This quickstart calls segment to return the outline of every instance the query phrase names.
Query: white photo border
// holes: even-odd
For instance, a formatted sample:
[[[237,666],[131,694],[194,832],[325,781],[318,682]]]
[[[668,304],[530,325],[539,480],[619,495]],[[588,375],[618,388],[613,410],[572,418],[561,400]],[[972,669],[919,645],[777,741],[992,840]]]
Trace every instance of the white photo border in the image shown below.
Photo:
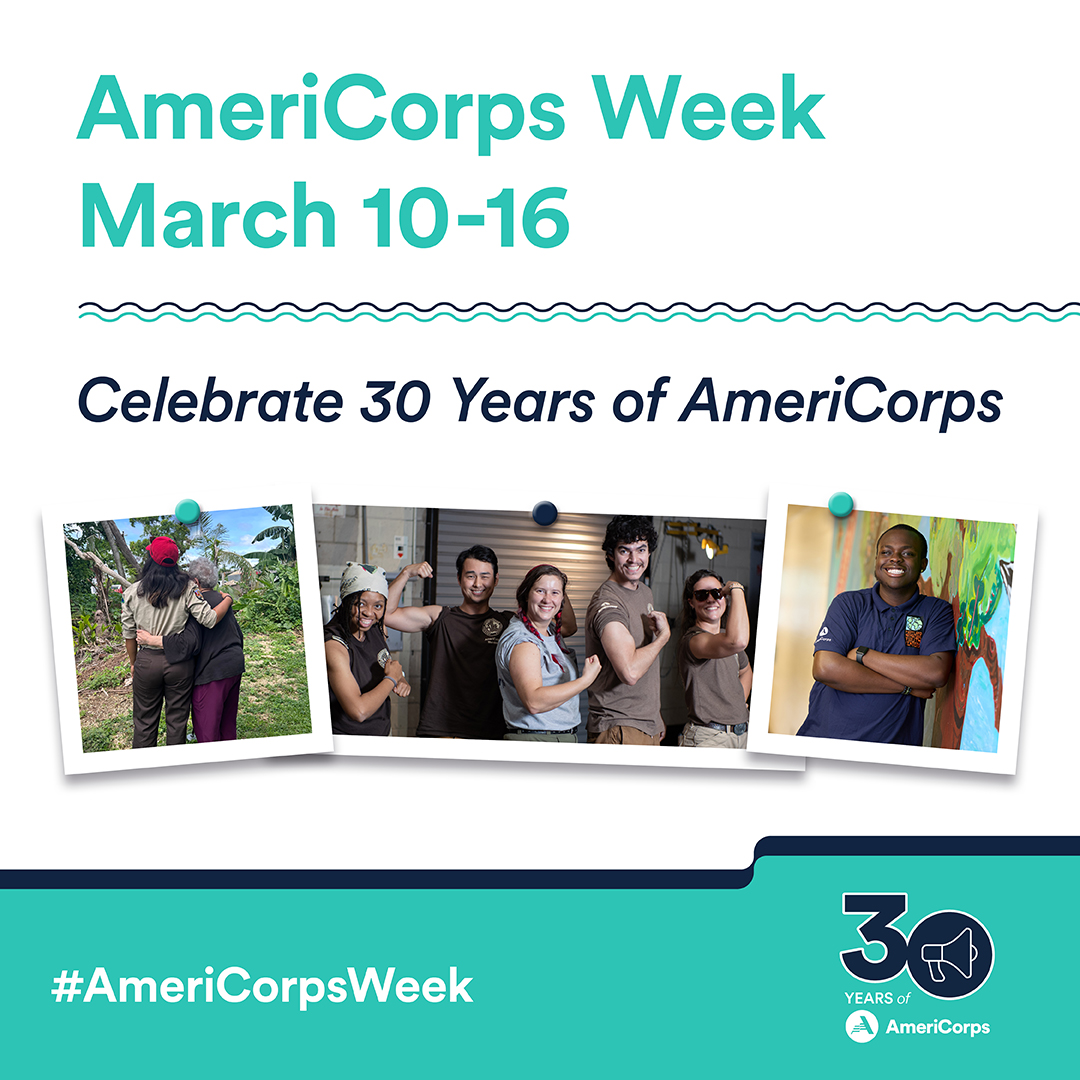
[[[826,507],[836,488],[800,486],[796,488],[774,486],[769,495],[758,629],[759,644],[755,674],[755,688],[766,721],[750,728],[747,745],[756,752],[984,773],[1011,775],[1016,773],[1038,520],[1037,510],[1029,505],[1006,505],[962,492],[946,495],[904,490],[857,492],[855,511],[880,511],[895,513],[904,506],[923,516],[1015,523],[1017,529],[1008,625],[1008,676],[1002,691],[999,737],[997,753],[921,746],[907,746],[781,734],[769,731],[773,690],[788,516],[790,506]]]
[[[395,737],[379,738],[333,735],[335,756],[537,762],[560,764],[606,765],[800,772],[806,770],[802,755],[778,756],[757,752],[699,747],[624,746],[605,744],[556,744],[491,740],[408,738]],[[568,512],[607,513],[605,508],[587,511],[559,501],[559,491],[538,492],[535,499],[523,506],[522,492],[488,491],[484,507],[470,506],[467,500],[449,502],[421,484],[412,485],[414,498],[404,504],[397,489],[378,481],[364,484],[365,499],[358,498],[360,492],[320,491],[317,487],[312,498],[315,503],[366,506],[453,506],[461,510],[530,512],[536,502],[553,497],[557,507]],[[707,510],[713,516],[763,519],[760,506],[733,505]],[[632,500],[619,500],[619,507],[610,513],[657,515],[659,510],[640,507]],[[755,698],[751,708],[751,731],[755,716],[761,714]],[[766,552],[770,542],[766,531]]]
[[[42,515],[64,773],[71,775],[332,752],[327,682],[321,639],[321,613],[310,487],[304,483],[280,479],[248,480],[226,484],[205,482],[141,487],[137,495],[114,491],[98,493],[91,499],[43,508]],[[76,669],[72,650],[70,606],[63,526],[73,522],[171,514],[178,502],[194,496],[201,507],[228,509],[262,505],[293,505],[311,727],[308,734],[85,753],[82,747]]]

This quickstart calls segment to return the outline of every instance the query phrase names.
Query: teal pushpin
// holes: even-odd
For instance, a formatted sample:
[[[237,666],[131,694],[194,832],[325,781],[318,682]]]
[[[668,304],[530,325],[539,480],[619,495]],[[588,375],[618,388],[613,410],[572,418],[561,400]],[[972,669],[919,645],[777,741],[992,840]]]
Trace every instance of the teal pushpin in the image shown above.
[[[200,513],[200,506],[195,500],[189,499],[183,499],[176,505],[174,513],[176,517],[182,524],[189,525],[193,524],[198,521]]]
[[[854,508],[854,501],[851,495],[845,492],[837,492],[831,496],[828,502],[828,509],[836,518],[844,518],[850,515]]]

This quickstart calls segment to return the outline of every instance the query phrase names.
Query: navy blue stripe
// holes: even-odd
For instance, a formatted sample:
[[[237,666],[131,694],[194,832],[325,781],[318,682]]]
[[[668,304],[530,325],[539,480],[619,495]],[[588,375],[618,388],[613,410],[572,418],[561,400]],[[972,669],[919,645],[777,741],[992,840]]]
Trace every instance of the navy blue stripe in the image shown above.
[[[0,870],[0,889],[520,889],[740,889],[751,883],[754,866],[744,869],[720,870],[162,870]],[[1080,856],[1080,837],[836,837],[766,837],[756,845],[755,859],[766,856]]]
[[[1006,856],[1029,855],[1080,855],[1080,836],[863,836],[817,837],[765,837],[755,846],[755,859],[767,855],[990,855]]]

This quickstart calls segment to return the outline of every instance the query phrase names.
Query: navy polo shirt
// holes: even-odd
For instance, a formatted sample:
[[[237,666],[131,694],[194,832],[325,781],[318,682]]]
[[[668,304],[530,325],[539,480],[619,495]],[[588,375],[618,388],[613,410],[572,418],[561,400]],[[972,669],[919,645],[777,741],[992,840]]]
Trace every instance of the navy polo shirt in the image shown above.
[[[893,655],[925,655],[956,650],[955,623],[952,606],[946,600],[917,593],[910,601],[894,607],[881,600],[876,583],[872,588],[842,593],[832,601],[815,643],[815,651],[828,651],[845,655],[858,645]],[[925,700],[908,695],[846,693],[816,681],[810,695],[808,716],[797,735],[921,746]]]

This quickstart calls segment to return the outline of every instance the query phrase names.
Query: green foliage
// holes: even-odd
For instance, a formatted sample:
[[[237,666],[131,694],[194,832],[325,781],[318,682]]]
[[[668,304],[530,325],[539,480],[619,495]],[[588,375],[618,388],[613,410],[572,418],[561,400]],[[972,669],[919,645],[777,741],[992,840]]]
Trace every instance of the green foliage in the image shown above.
[[[246,632],[262,632],[283,629],[300,629],[302,622],[297,568],[293,565],[282,567],[272,580],[260,582],[259,586],[247,592],[237,601],[234,609],[242,629]]]
[[[203,511],[199,519],[199,532],[192,542],[192,551],[187,554],[197,552],[214,564],[218,569],[222,583],[237,572],[240,576],[240,585],[247,590],[255,583],[255,573],[252,565],[245,557],[231,550],[228,546],[227,528],[221,523],[213,523],[211,515]]]
[[[241,680],[237,733],[239,739],[262,738],[311,732],[311,725],[304,643],[294,630],[280,630],[265,634],[253,633],[245,639],[245,672]],[[84,698],[80,702],[83,753],[92,753],[131,748],[133,721],[130,705],[130,688],[121,693],[109,695],[109,702],[117,711],[99,711],[90,719],[90,704],[83,708],[83,702],[102,702],[101,695]],[[165,745],[166,730],[163,719],[159,726],[158,745]],[[128,674],[128,665],[120,663],[115,670]],[[80,685],[80,693],[91,688],[88,680]]]
[[[91,597],[91,606],[89,612],[81,612],[74,617],[72,623],[73,643],[76,653],[94,644],[96,623],[93,614],[96,610],[96,605]]]
[[[82,729],[82,743],[83,753],[92,753],[112,750],[117,748],[114,743],[117,733],[134,728],[132,714],[128,714],[106,724],[94,725]],[[129,733],[127,739],[127,748],[130,748],[132,737]]]
[[[77,611],[92,611],[97,607],[91,592],[91,585],[94,580],[94,572],[90,562],[80,558],[65,542],[66,567],[73,614]],[[81,540],[80,525],[64,525],[65,536],[77,545]]]
[[[72,622],[73,645],[77,655],[98,643],[98,636],[96,632],[97,622],[95,615],[97,611],[96,604],[91,597],[89,609],[75,613]],[[121,622],[118,614],[108,627],[106,636],[118,639],[122,636]]]
[[[311,726],[304,644],[292,630],[276,632],[245,640],[245,673],[241,683],[241,702],[238,717],[238,739],[307,733],[311,732]]]
[[[128,541],[132,553],[141,562],[145,557],[147,548],[151,539],[157,536],[164,536],[174,539],[182,554],[191,543],[191,537],[189,527],[171,516],[151,516],[130,519],[131,523],[142,527],[142,536],[136,541]]]
[[[92,674],[83,685],[81,689],[94,690],[121,686],[131,673],[130,665],[125,662],[113,668],[102,669]]]
[[[292,505],[272,505],[263,507],[275,521],[282,521],[286,524],[270,526],[264,529],[253,538],[253,542],[260,542],[266,539],[274,539],[279,542],[274,548],[264,552],[251,552],[245,557],[258,560],[262,571],[270,561],[284,564],[296,562],[296,546]]]

